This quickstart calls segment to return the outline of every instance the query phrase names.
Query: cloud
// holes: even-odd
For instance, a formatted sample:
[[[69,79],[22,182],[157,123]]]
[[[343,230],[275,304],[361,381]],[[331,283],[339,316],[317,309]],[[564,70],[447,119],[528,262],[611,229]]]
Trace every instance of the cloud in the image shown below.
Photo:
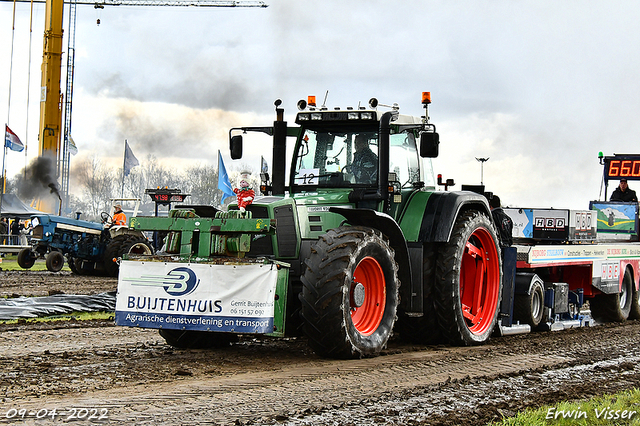
[[[639,3],[628,0],[614,3],[597,0],[586,5],[578,0],[526,2],[499,0],[488,3],[407,0],[401,4],[379,0],[304,2],[289,0],[271,0],[267,9],[127,7],[103,9],[78,7],[73,133],[81,152],[96,152],[119,165],[123,140],[127,138],[140,159],[151,153],[173,165],[202,160],[215,165],[217,148],[225,149],[230,125],[271,125],[274,99],[282,98],[288,121],[293,122],[296,101],[312,94],[323,100],[328,91],[327,106],[356,106],[374,96],[385,104],[398,103],[404,114],[421,115],[420,91],[432,91],[431,117],[441,135],[442,156],[434,161],[437,170],[461,183],[479,183],[481,166],[474,157],[491,157],[484,165],[484,182],[509,205],[583,208],[600,193],[601,168],[597,162],[597,151],[638,153],[636,141],[640,132],[640,82],[636,77],[640,60],[630,53],[640,50]],[[13,128],[25,128],[24,102],[27,55],[28,4],[18,6],[13,96],[10,120]],[[29,115],[30,155],[35,155],[41,43],[33,41],[32,98]],[[11,4],[0,4],[0,28],[11,28]],[[11,57],[8,43],[0,45],[1,57]],[[0,70],[0,81],[8,81],[8,64]],[[43,7],[36,5],[35,21],[42,22]],[[8,99],[7,87],[0,87],[0,99]],[[11,40],[11,33],[4,31],[2,40]],[[100,12],[101,26],[94,23]],[[42,39],[34,29],[34,40]]]

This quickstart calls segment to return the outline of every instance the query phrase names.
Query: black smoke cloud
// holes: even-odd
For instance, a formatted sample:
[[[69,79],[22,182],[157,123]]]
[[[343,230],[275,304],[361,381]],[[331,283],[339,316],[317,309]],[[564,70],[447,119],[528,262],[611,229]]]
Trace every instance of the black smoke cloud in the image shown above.
[[[18,184],[18,189],[20,197],[24,199],[31,199],[41,197],[45,195],[53,194],[60,200],[59,186],[56,177],[56,169],[54,160],[47,157],[37,157],[21,172]]]

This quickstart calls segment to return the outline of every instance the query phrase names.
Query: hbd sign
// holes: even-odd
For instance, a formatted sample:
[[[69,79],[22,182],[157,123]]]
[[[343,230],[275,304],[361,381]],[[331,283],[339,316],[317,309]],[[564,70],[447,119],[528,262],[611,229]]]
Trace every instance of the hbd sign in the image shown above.
[[[533,211],[533,235],[534,239],[561,240],[567,240],[568,236],[568,228],[569,210],[544,209],[537,209]]]
[[[558,218],[556,217],[546,218],[536,217],[534,226],[537,228],[543,228],[558,229],[566,227],[566,222],[565,218]]]

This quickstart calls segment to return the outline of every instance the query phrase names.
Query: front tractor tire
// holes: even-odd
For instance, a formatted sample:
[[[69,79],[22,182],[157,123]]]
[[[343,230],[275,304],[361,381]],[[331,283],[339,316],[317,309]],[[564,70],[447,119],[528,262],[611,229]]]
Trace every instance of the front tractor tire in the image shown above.
[[[34,264],[38,256],[30,249],[26,248],[20,250],[17,256],[17,262],[20,267],[24,269],[30,269]]]
[[[59,272],[63,268],[65,260],[64,256],[61,252],[53,250],[46,257],[45,263],[48,271],[53,272]]]
[[[325,233],[311,249],[311,254],[305,262],[307,267],[302,278],[303,287],[300,297],[302,304],[303,330],[312,349],[321,356],[333,358],[349,358],[378,355],[385,347],[392,331],[396,317],[399,283],[394,253],[386,240],[378,230],[359,226],[342,226]]]
[[[125,254],[144,254],[149,255],[153,254],[153,249],[147,239],[141,236],[129,234],[123,234],[115,237],[110,241],[105,250],[104,257],[104,269],[108,276],[117,277],[119,270],[119,265],[116,259],[120,259]]]
[[[456,345],[477,345],[485,343],[490,337],[497,321],[502,290],[502,264],[497,235],[491,220],[485,214],[471,210],[463,213],[456,219],[449,242],[444,244],[437,258],[435,288],[436,292],[436,310],[443,337]]]

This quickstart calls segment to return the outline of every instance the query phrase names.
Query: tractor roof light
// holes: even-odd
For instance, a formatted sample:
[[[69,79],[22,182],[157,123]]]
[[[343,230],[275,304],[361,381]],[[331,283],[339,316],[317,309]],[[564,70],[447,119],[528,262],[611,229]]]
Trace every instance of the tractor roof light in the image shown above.
[[[312,95],[309,95],[308,98],[307,102],[309,106],[316,107],[316,96]]]
[[[422,92],[422,101],[421,103],[426,106],[427,105],[431,103],[431,96],[430,92]]]

